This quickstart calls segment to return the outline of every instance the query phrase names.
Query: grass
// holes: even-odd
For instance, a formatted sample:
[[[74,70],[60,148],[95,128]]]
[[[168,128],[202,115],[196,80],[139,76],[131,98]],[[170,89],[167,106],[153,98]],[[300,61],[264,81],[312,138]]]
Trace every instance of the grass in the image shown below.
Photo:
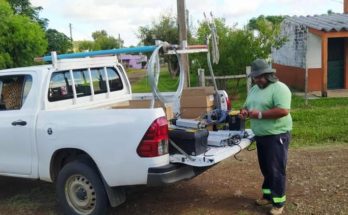
[[[321,98],[313,100],[309,100],[307,107],[303,98],[297,96],[293,96],[291,113],[293,120],[292,142],[291,145],[293,147],[312,146],[340,144],[348,144],[348,98]],[[245,80],[240,80],[238,86],[236,80],[226,82],[228,95],[234,95],[232,102],[233,109],[238,110],[241,108],[244,103],[246,96],[246,84]],[[178,78],[172,78],[164,68],[161,73],[159,84],[160,91],[175,91],[178,83]],[[150,92],[150,87],[146,79],[142,79],[132,86],[134,92]],[[197,74],[191,74],[192,86],[197,86]]]
[[[167,69],[168,68],[161,68],[161,71],[159,80],[158,87],[161,92],[169,92],[176,91],[177,88],[179,83],[179,78],[177,77],[172,77],[169,73]],[[147,77],[145,78],[140,80],[134,84],[132,86],[132,92],[135,93],[140,93],[151,92],[151,88]],[[197,86],[197,76],[193,75],[191,75],[190,80],[191,86]],[[142,70],[140,71],[133,70],[129,70],[131,71],[127,71],[127,73],[131,73],[144,72],[146,72]]]

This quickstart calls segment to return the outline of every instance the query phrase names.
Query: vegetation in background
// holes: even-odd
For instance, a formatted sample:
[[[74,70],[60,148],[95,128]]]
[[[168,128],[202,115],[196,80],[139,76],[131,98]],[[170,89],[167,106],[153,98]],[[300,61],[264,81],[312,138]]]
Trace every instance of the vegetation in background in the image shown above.
[[[224,19],[220,18],[215,18],[215,23],[219,40],[220,61],[218,65],[213,65],[215,75],[226,75],[245,74],[245,69],[255,58],[262,58],[266,59],[270,56],[272,48],[278,48],[285,43],[286,39],[287,38],[279,37],[280,31],[280,23],[284,18],[281,16],[260,16],[257,18],[253,18],[244,29],[237,29],[235,26],[231,27],[227,26]],[[197,33],[197,42],[201,44],[205,43],[207,35],[211,34],[207,22],[200,22]],[[190,58],[193,62],[192,71],[197,71],[198,68],[204,68],[208,71],[206,56],[204,55],[197,55],[197,57]]]
[[[92,35],[93,41],[83,40],[85,41],[80,41],[76,42],[77,48],[77,50],[81,52],[86,50],[91,51],[100,50],[115,49],[123,47],[123,40],[119,39],[117,39],[114,37],[110,35],[104,30],[99,30],[101,31],[96,31],[92,33]]]
[[[42,55],[46,52],[47,46],[47,42],[44,31],[41,26],[37,23],[33,21],[28,17],[23,15],[16,15],[12,10],[8,2],[4,0],[0,0],[0,68],[20,67],[33,64],[34,58]]]
[[[59,54],[66,53],[72,49],[72,43],[70,38],[68,37],[63,33],[56,31],[58,30],[52,29],[48,29],[46,32],[46,37],[48,41],[48,46],[47,53],[50,53],[51,51],[55,51]]]
[[[257,32],[256,42],[257,42],[259,47],[260,47],[259,51],[263,52],[262,54],[263,56],[270,55],[272,51],[272,48],[278,49],[286,42],[287,38],[285,37],[280,36],[281,24],[285,17],[283,16],[264,16],[262,15],[256,18],[252,18],[246,26],[248,30],[255,31]]]
[[[38,23],[43,29],[46,29],[48,24],[48,19],[44,18],[41,18],[39,14],[43,8],[41,7],[36,7],[32,6],[29,0],[7,0],[15,14],[18,15],[20,15],[28,17],[34,22]]]
[[[170,14],[165,14],[167,15],[162,15],[157,19],[153,21],[151,25],[143,26],[139,27],[138,32],[138,37],[141,41],[141,45],[154,45],[156,40],[165,41],[172,44],[179,44],[179,33],[177,23],[177,17]],[[173,76],[177,75],[179,70],[176,56],[173,55],[169,56],[168,55],[163,57],[168,66],[168,70],[171,74]],[[192,41],[192,37],[190,32],[188,32],[188,43],[190,44]]]

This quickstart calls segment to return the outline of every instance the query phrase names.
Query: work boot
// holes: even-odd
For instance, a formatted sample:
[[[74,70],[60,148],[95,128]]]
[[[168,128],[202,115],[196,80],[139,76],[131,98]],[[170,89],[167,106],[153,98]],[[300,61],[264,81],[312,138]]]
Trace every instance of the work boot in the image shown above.
[[[259,199],[258,199],[255,201],[256,205],[261,206],[263,206],[268,205],[273,203],[269,200],[264,198],[263,198]]]
[[[273,215],[281,215],[283,212],[284,206],[283,206],[279,208],[277,207],[272,207],[271,211],[270,209],[270,214]]]

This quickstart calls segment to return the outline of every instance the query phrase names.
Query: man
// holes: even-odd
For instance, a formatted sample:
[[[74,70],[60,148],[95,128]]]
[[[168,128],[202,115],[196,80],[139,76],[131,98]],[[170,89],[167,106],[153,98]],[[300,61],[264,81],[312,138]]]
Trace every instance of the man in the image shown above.
[[[240,112],[240,117],[245,118],[249,117],[251,121],[251,128],[255,135],[257,147],[257,151],[260,168],[264,179],[262,186],[263,198],[256,200],[256,204],[261,206],[271,204],[273,205],[270,214],[275,215],[282,214],[286,199],[285,191],[286,185],[286,165],[287,161],[288,147],[290,140],[290,132],[292,128],[292,119],[290,115],[291,97],[291,93],[288,87],[283,83],[279,81],[275,75],[275,70],[269,67],[265,60],[259,59],[252,62],[250,75],[255,84],[250,90],[244,106]]]

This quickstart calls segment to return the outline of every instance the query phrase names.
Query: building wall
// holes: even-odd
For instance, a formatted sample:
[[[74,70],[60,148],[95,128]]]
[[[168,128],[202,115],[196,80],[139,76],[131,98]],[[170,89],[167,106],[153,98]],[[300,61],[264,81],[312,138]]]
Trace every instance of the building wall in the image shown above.
[[[321,56],[322,52],[321,43],[321,37],[320,37],[309,32],[308,33],[308,38],[307,57],[307,64],[308,68],[320,68],[322,67],[321,60],[322,62]]]
[[[290,88],[303,91],[305,90],[305,69],[303,68],[296,67],[290,66],[286,66],[274,63],[272,68],[276,69],[276,75],[279,79],[281,81],[289,86]],[[309,68],[308,71],[308,91],[319,91],[321,90],[321,86],[322,72],[321,68]]]
[[[307,29],[304,25],[295,24],[285,19],[282,24],[280,36],[285,36],[287,39],[287,41],[281,48],[272,50],[272,61],[277,64],[301,68],[305,68],[305,64],[307,44]]]
[[[127,67],[135,69],[140,69],[144,66],[142,66],[142,62],[147,62],[147,56],[143,55],[120,55],[119,57],[120,61],[126,65]]]

